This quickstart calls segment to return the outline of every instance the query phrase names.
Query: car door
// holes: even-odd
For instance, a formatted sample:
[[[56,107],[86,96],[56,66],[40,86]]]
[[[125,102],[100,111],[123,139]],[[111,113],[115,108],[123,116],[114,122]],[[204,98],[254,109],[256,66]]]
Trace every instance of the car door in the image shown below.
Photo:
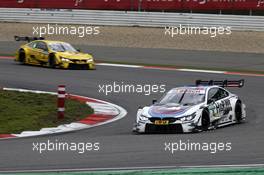
[[[36,48],[38,41],[33,41],[35,42],[32,42],[27,45],[28,47],[28,49],[27,58],[30,63],[36,63],[34,64],[38,63],[37,58],[36,58],[38,53],[36,52]]]
[[[42,64],[47,63],[48,61],[48,57],[49,53],[47,44],[45,42],[41,41],[37,42],[35,53],[36,57],[36,59]]]
[[[208,93],[208,104],[210,113],[213,120],[224,119],[229,117],[229,114],[231,110],[232,112],[231,104],[229,98],[229,93],[225,90],[222,88],[214,87],[216,88],[211,88]]]
[[[207,102],[210,115],[210,120],[213,121],[219,119],[221,117],[219,112],[219,108],[218,107],[220,103],[218,102],[217,95],[216,97],[219,88],[212,88],[208,91],[208,95]]]
[[[217,105],[218,105],[217,107],[221,118],[222,119],[218,122],[222,124],[224,123],[227,123],[231,121],[232,121],[232,117],[231,114],[232,108],[230,100],[229,92],[228,92],[222,88],[219,88],[218,93],[218,95],[217,95],[219,99]]]

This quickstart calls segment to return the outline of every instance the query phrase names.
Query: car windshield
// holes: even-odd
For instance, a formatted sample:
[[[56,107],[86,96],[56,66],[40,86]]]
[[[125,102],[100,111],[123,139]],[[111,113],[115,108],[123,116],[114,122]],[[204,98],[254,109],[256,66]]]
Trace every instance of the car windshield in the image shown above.
[[[204,102],[205,98],[205,89],[191,88],[176,88],[178,89],[173,89],[166,94],[159,102],[159,104],[174,104],[191,105],[195,105]]]
[[[65,51],[72,52],[77,52],[77,51],[74,47],[67,43],[51,43],[53,44],[49,44],[50,49],[57,52],[67,52]]]

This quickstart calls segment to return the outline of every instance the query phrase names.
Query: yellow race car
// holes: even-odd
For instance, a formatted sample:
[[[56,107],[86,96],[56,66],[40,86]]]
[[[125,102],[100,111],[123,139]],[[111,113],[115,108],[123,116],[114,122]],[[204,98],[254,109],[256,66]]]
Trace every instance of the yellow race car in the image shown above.
[[[45,40],[44,38],[30,37],[23,37],[15,36],[15,41],[28,41],[28,43],[20,47],[16,53],[15,61],[17,61],[24,64],[28,64],[46,66],[54,68],[75,69],[95,69],[95,63],[92,55],[85,53],[81,52],[68,43],[59,41],[55,41]]]

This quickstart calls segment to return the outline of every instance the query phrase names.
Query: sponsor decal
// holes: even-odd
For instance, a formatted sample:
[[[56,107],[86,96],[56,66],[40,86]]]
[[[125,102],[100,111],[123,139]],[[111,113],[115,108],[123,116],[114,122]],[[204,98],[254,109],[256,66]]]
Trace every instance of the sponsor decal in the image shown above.
[[[83,0],[74,0],[75,2],[75,6],[79,6],[79,4],[83,2]]]
[[[258,7],[264,6],[264,0],[259,0],[257,4],[257,8]]]

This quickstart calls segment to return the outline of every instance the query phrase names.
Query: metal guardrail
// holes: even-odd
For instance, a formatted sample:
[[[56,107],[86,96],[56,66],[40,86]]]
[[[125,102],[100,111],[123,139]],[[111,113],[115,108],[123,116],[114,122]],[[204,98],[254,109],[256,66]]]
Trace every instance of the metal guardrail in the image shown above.
[[[206,27],[228,26],[232,27],[232,30],[255,31],[264,31],[264,16],[248,16],[226,15],[204,14],[175,13],[151,12],[136,12],[114,11],[107,11],[85,10],[52,10],[28,9],[0,8],[0,21],[5,22],[15,22],[38,23],[74,24],[104,25],[117,26],[137,26],[152,27],[179,26],[180,24],[183,26]]]

